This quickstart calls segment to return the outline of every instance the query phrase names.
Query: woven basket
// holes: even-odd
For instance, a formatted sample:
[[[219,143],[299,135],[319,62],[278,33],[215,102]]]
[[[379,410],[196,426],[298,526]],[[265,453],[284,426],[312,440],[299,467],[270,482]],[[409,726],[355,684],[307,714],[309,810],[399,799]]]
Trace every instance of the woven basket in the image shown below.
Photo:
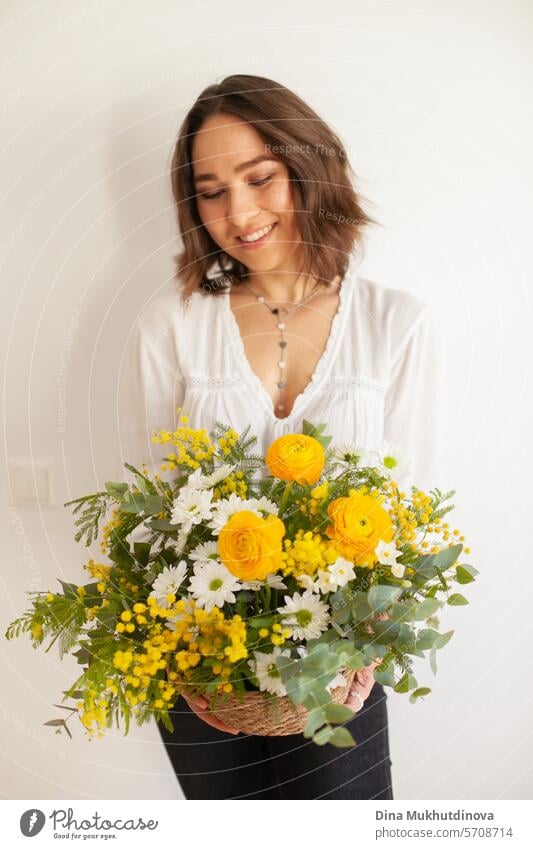
[[[263,692],[256,691],[246,693],[242,701],[235,696],[231,696],[219,702],[214,712],[221,721],[230,726],[238,728],[246,734],[264,736],[283,736],[301,733],[307,721],[308,711],[303,705],[296,705],[286,696],[273,698],[273,704],[267,703]],[[355,670],[344,668],[340,670],[347,681],[346,685],[334,688],[331,692],[331,698],[334,703],[345,703],[355,675]]]

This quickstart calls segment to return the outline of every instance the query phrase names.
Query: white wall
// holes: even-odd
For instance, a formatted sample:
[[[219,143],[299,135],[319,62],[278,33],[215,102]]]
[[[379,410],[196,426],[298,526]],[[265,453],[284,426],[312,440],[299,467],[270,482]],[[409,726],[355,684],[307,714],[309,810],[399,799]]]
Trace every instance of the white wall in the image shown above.
[[[55,576],[80,581],[86,551],[73,541],[72,515],[62,502],[102,486],[118,456],[113,389],[132,316],[172,274],[171,257],[178,247],[167,171],[176,131],[187,108],[205,85],[233,72],[255,73],[277,79],[305,97],[341,134],[360,179],[360,187],[384,226],[371,234],[362,272],[389,286],[406,289],[430,303],[438,319],[443,370],[443,449],[448,485],[457,490],[453,523],[465,533],[481,576],[467,591],[472,606],[451,611],[443,624],[457,634],[440,656],[439,677],[418,667],[418,680],[434,688],[431,697],[413,707],[405,696],[388,696],[395,798],[461,799],[532,798],[531,683],[531,547],[529,537],[531,450],[531,250],[526,235],[531,228],[531,65],[533,10],[528,0],[501,0],[497,3],[424,0],[265,3],[113,2],[2,2],[0,105],[2,120],[0,260],[3,286],[0,338],[3,356],[4,460],[27,458],[52,462],[56,504],[49,508],[9,507],[9,478],[3,493],[2,630],[26,606],[25,589],[55,588]],[[5,798],[174,798],[180,792],[155,728],[87,743],[77,727],[73,742],[42,727],[60,690],[67,687],[76,669],[20,640],[0,643],[3,665],[0,721],[3,755],[1,793]]]

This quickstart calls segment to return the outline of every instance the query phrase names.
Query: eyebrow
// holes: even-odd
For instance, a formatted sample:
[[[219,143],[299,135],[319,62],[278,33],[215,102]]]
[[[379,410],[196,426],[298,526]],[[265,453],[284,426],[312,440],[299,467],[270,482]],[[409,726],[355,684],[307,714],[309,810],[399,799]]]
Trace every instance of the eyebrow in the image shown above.
[[[235,167],[234,173],[239,173],[249,167],[264,161],[277,161],[273,156],[266,154],[262,154],[249,161],[242,163]],[[213,180],[217,179],[217,175],[211,172],[209,173],[203,173],[194,178],[195,185],[201,182]]]

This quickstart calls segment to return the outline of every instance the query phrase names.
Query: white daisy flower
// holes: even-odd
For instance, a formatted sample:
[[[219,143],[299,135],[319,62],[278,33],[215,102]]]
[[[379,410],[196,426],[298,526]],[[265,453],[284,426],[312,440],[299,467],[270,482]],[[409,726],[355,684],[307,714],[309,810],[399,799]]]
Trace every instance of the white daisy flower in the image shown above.
[[[194,574],[190,581],[188,589],[196,599],[198,607],[204,607],[207,612],[211,611],[214,606],[222,607],[226,601],[233,603],[237,600],[233,592],[240,589],[240,583],[235,577],[223,564],[215,562],[199,563],[194,568]]]
[[[328,566],[328,571],[331,575],[337,586],[343,587],[351,580],[355,579],[355,573],[352,562],[340,556],[334,563]]]
[[[166,566],[162,571],[155,579],[152,585],[152,591],[149,595],[155,598],[159,606],[165,608],[170,608],[170,604],[167,598],[168,594],[173,594],[177,596],[177,592],[182,583],[187,571],[187,564],[185,560],[181,560],[177,566]]]
[[[260,690],[269,692],[279,696],[285,696],[287,692],[286,688],[282,681],[280,673],[276,666],[275,661],[277,657],[282,656],[290,657],[290,652],[287,648],[283,650],[276,646],[271,653],[267,653],[256,651],[253,652],[253,658],[248,661],[248,664],[255,674],[259,683]]]
[[[386,475],[395,479],[401,476],[409,469],[410,465],[409,458],[403,450],[393,445],[388,441],[384,441],[378,452],[379,465]]]
[[[213,535],[218,535],[220,531],[229,520],[232,515],[237,512],[248,509],[252,509],[257,515],[260,515],[259,511],[249,507],[247,500],[241,498],[232,492],[228,498],[219,500],[213,504],[213,510],[210,522],[208,523],[213,532]]]
[[[209,541],[198,545],[190,552],[189,559],[199,564],[207,564],[214,561],[219,563],[220,559],[216,541]]]
[[[277,589],[286,589],[287,585],[282,581],[282,576],[275,574],[268,574],[265,581],[255,580],[241,583],[241,589],[247,589],[257,591],[266,583],[272,588]]]
[[[355,467],[360,468],[367,466],[374,466],[378,461],[377,453],[355,443],[349,442],[345,442],[332,446],[332,457],[342,470]]]
[[[288,595],[284,596],[285,606],[277,608],[278,612],[291,615],[283,619],[283,624],[291,628],[291,636],[294,640],[301,639],[311,639],[318,638],[322,631],[326,630],[331,617],[328,612],[328,606],[319,600],[317,595],[306,589],[301,596],[297,591],[292,597]]]
[[[273,502],[269,500],[265,495],[260,498],[252,498],[247,500],[248,509],[255,510],[259,510],[263,512],[277,516],[279,515],[279,506]]]
[[[211,503],[213,492],[206,490],[189,490],[186,486],[174,501],[171,514],[171,522],[174,524],[181,524],[184,531],[190,532],[193,526],[198,524],[203,521],[211,518],[213,509]]]
[[[194,488],[203,489],[215,486],[218,483],[229,475],[236,467],[236,465],[223,464],[208,475],[202,474],[200,469],[196,469],[189,477],[186,485]]]

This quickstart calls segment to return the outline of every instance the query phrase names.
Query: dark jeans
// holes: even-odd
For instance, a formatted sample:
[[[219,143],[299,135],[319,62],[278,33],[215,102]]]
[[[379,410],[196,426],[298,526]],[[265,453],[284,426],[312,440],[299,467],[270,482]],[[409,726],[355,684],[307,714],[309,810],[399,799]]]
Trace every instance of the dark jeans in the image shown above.
[[[387,697],[382,686],[376,682],[362,710],[345,724],[357,742],[354,748],[337,748],[329,744],[320,746],[298,734],[276,737],[226,734],[204,723],[180,697],[171,714],[175,729],[171,734],[159,723],[161,736],[184,794],[189,799],[393,799],[386,702]]]

